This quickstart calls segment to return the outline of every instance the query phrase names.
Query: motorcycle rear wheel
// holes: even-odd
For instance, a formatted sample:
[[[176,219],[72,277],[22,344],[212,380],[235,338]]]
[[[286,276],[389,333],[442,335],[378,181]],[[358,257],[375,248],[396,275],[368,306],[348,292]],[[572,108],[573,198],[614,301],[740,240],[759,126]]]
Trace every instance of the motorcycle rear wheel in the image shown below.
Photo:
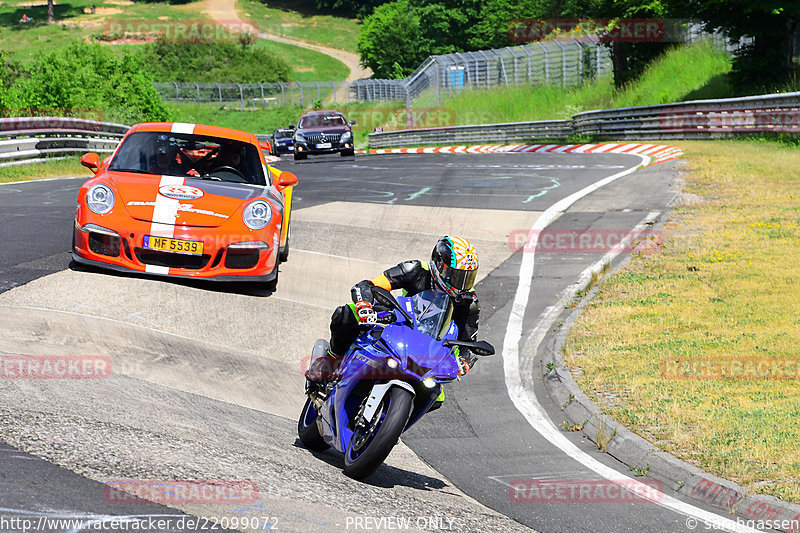
[[[413,395],[408,391],[400,387],[393,387],[383,399],[376,422],[368,427],[358,429],[354,434],[345,452],[345,460],[344,474],[355,479],[362,479],[373,473],[384,461],[391,451],[403,431],[411,413],[413,405]]]
[[[305,447],[311,450],[318,451],[326,450],[330,447],[323,439],[319,431],[317,423],[317,418],[318,414],[312,403],[310,398],[307,399],[298,421],[298,435],[300,440]]]

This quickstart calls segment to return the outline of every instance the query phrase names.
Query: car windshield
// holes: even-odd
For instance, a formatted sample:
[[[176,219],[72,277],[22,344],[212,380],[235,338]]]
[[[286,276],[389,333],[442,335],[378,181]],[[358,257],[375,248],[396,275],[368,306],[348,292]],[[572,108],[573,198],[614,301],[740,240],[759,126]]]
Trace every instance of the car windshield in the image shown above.
[[[298,126],[305,129],[314,128],[339,127],[339,126],[343,127],[347,124],[343,116],[335,114],[328,115],[322,114],[315,115],[309,115],[302,117]]]
[[[275,139],[292,138],[294,132],[290,131],[276,131],[274,135]]]
[[[228,139],[201,135],[157,132],[136,132],[126,137],[110,164],[109,170],[164,175],[185,176],[222,181],[266,185],[266,179],[257,147],[249,143]]]
[[[428,290],[415,294],[411,299],[414,311],[417,321],[417,329],[427,335],[439,339],[443,336],[449,325],[452,312],[452,304],[449,297],[444,293]]]

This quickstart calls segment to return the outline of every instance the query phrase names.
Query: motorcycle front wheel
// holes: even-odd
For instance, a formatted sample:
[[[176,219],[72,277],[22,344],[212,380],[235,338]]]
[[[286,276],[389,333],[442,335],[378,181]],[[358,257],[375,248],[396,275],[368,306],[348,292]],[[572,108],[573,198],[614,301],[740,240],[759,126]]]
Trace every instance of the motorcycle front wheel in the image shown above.
[[[318,414],[310,398],[307,398],[302,412],[298,421],[298,435],[300,440],[305,447],[311,450],[318,451],[326,450],[330,447],[323,439],[319,431],[317,423],[317,418]]]
[[[362,479],[373,473],[384,461],[398,440],[409,418],[413,404],[413,395],[408,391],[400,387],[394,387],[384,397],[374,421],[370,426],[356,429],[345,453],[345,461],[344,474],[355,479]]]

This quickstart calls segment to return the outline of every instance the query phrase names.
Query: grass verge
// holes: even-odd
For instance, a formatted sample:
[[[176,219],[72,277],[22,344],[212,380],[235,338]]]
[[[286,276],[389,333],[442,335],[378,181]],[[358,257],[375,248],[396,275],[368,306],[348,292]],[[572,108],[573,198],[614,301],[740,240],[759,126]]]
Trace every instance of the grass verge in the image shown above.
[[[80,157],[76,156],[61,160],[46,160],[42,162],[24,165],[19,165],[0,167],[0,183],[4,183],[42,179],[85,176],[86,178],[91,177],[91,172],[80,164]]]
[[[736,481],[756,493],[769,494],[788,501],[800,502],[800,428],[796,423],[800,409],[800,319],[796,313],[800,274],[796,259],[800,253],[799,147],[768,141],[729,141],[721,142],[681,142],[690,169],[684,194],[662,231],[660,249],[636,255],[626,267],[604,282],[569,334],[565,359],[581,387],[606,413],[665,450],[718,476]]]
[[[257,0],[238,0],[237,7],[245,16],[244,18],[263,31],[271,34],[355,53],[360,27],[359,20],[335,16],[317,14],[313,3],[295,0],[280,2],[271,1],[264,3]]]
[[[731,94],[723,78],[731,68],[730,56],[705,40],[691,45],[674,47],[651,63],[640,78],[616,91],[610,78],[601,78],[575,88],[564,88],[557,86],[520,86],[497,90],[469,90],[442,98],[442,106],[452,110],[457,124],[565,119],[581,111],[643,105],[652,105],[685,100],[729,97]]]

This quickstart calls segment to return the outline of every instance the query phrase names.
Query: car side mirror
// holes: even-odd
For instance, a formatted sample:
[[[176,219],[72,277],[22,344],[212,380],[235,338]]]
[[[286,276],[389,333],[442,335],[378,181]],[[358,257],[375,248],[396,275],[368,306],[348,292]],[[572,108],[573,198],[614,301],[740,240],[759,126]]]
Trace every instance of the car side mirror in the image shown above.
[[[293,131],[295,129],[295,125],[291,124],[288,127],[288,129],[292,129]]]
[[[354,120],[350,120],[349,123],[351,125],[355,125],[356,123],[356,121]]]
[[[286,171],[282,171],[278,178],[276,185],[280,188],[283,189],[283,188],[296,185],[299,181],[296,175],[290,172]]]
[[[90,169],[93,173],[97,173],[99,165],[99,157],[97,153],[91,152],[92,153],[87,153],[82,156],[80,161],[82,165]]]

